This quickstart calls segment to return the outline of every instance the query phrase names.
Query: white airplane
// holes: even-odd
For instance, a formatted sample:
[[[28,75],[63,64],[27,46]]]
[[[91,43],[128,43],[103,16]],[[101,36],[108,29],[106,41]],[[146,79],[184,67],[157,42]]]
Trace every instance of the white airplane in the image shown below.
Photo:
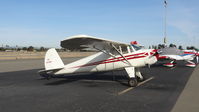
[[[94,51],[92,50],[99,51],[99,52],[90,56],[84,58],[66,65],[65,66],[55,49],[53,48],[50,49],[46,52],[44,66],[45,64],[45,70],[38,71],[40,75],[47,78],[53,76],[57,76],[65,74],[69,74],[87,72],[98,72],[115,70],[120,69],[124,69],[126,72],[129,78],[128,84],[132,87],[133,86],[137,86],[138,81],[143,81],[144,79],[143,75],[141,73],[139,68],[144,66],[153,64],[157,62],[157,50],[151,49],[140,49],[142,48],[138,46],[137,47],[136,42],[132,42],[131,41],[132,45],[124,43],[108,40],[94,37],[85,35],[76,35],[78,36],[73,36],[68,38],[65,40],[61,41],[61,47],[66,48],[70,50],[87,50]]]
[[[188,63],[185,65],[189,67],[194,67],[197,65],[192,61],[193,59],[194,61],[195,57],[198,64],[198,60],[199,52],[198,52],[194,50],[180,50],[176,48],[168,47],[161,49],[157,52],[159,52],[159,59],[167,59],[172,60],[169,63],[163,64],[164,66],[169,67],[174,67],[176,63],[176,60],[182,60]]]

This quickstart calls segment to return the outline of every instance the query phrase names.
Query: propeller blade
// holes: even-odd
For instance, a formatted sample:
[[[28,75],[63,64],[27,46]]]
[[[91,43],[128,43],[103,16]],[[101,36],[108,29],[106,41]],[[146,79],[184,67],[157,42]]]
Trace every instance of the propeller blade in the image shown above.
[[[199,56],[196,56],[196,60],[198,64],[199,58]]]
[[[153,50],[153,54],[149,53],[151,52],[147,53],[150,55],[148,57],[149,59],[158,54],[158,51],[157,50]]]

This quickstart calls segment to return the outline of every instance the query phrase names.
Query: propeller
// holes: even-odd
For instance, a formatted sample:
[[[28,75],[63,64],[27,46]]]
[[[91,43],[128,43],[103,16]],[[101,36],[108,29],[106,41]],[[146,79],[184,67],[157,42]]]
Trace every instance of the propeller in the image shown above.
[[[196,61],[198,64],[199,59],[198,55],[197,57],[196,55]]]
[[[157,49],[155,49],[147,53],[149,55],[147,57],[149,58],[146,60],[150,60],[152,57],[156,56],[157,60],[159,56],[159,53]],[[148,67],[149,69],[151,65],[149,62],[146,62]]]
[[[198,64],[199,60],[199,51],[197,52],[196,53],[196,61]]]
[[[148,66],[149,69],[150,67],[149,61],[152,56],[151,56],[150,52],[148,52],[143,55],[146,55],[147,57],[145,60],[145,65]]]
[[[159,50],[155,49],[151,52],[149,52],[149,58],[153,58],[151,57],[156,56],[158,58],[159,58],[159,54],[162,52]]]

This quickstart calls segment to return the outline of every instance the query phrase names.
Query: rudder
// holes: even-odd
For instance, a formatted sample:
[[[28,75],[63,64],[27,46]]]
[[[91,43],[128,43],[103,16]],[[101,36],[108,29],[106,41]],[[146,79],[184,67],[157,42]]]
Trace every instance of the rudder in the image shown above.
[[[64,64],[60,57],[55,49],[56,48],[52,48],[50,49],[46,52],[45,59],[45,63],[44,61],[45,65],[45,70],[52,70],[64,68]]]

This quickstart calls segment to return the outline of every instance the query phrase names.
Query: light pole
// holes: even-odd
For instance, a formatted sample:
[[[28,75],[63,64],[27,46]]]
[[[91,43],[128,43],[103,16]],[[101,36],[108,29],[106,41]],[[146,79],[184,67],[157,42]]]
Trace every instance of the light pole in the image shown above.
[[[164,0],[164,44],[166,47],[167,41],[167,26],[166,28],[167,24],[167,0]]]

